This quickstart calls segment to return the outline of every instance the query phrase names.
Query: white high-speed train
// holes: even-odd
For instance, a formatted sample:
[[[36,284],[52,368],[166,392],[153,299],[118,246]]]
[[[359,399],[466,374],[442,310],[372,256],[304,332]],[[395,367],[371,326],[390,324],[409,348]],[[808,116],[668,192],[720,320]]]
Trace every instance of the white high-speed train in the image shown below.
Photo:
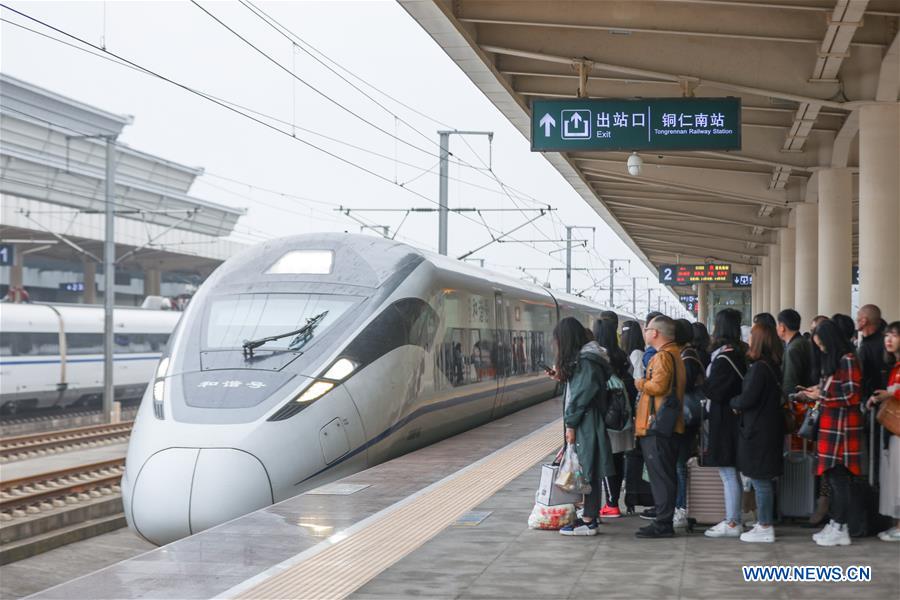
[[[25,409],[40,409],[93,403],[102,397],[103,379],[103,308],[98,306],[69,304],[25,304],[1,303],[0,308],[0,413],[15,413]],[[121,400],[141,398],[181,313],[144,309],[115,308],[114,313],[114,372],[115,398]]]
[[[122,486],[126,517],[133,530],[155,544],[167,543],[413,450],[551,397],[556,387],[539,365],[552,363],[552,330],[561,317],[574,316],[588,326],[600,315],[600,306],[384,239],[348,234],[311,234],[273,240],[248,249],[220,266],[198,291],[179,324],[140,407],[130,441]]]

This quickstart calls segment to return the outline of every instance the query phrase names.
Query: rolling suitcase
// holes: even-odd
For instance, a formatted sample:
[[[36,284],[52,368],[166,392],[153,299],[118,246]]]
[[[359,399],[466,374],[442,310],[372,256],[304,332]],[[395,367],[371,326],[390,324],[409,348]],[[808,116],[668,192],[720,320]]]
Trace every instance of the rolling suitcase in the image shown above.
[[[687,463],[687,512],[689,520],[699,523],[710,524],[720,523],[726,514],[723,484],[717,467],[704,467],[699,464],[697,457],[691,457]]]
[[[625,501],[627,513],[633,513],[636,506],[653,507],[654,503],[652,494],[649,482],[643,480],[643,459],[639,447],[635,448],[624,453],[625,491]]]
[[[807,444],[803,443],[801,452],[790,450],[785,454],[783,475],[778,479],[778,511],[781,517],[809,518],[815,510],[816,497],[815,492],[815,458],[813,453],[807,451]]]

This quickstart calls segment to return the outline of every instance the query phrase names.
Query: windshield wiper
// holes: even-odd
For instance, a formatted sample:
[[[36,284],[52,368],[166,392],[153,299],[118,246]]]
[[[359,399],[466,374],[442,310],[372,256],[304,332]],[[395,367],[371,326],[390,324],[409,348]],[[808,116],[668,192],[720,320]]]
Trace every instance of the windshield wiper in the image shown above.
[[[245,357],[253,357],[253,350],[271,341],[274,341],[288,337],[295,336],[288,345],[288,349],[295,349],[305,344],[312,337],[313,331],[321,322],[328,313],[327,310],[319,314],[307,319],[306,324],[299,329],[272,336],[261,338],[254,340],[245,340],[242,346]]]

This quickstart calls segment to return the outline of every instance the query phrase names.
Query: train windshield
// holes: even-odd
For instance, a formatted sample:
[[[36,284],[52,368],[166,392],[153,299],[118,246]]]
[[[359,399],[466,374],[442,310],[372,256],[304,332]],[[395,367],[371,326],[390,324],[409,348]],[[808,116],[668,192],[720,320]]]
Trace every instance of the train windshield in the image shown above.
[[[325,313],[312,335],[318,336],[360,299],[354,297],[322,294],[249,293],[224,296],[213,300],[207,322],[204,347],[208,350],[241,348],[245,340],[256,340],[301,328],[308,320]],[[264,343],[262,347],[266,349],[288,349],[292,341],[291,336]]]

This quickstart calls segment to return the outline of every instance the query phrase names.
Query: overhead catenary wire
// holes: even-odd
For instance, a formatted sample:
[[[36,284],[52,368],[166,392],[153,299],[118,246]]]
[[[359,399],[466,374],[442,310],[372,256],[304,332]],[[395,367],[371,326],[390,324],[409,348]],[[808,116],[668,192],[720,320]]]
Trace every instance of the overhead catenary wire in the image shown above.
[[[246,113],[226,103],[211,97],[184,84],[141,65],[109,50],[104,50],[95,44],[5,4],[0,3],[2,7],[29,20],[85,45],[114,57],[148,74],[207,100],[254,122],[297,141],[310,148],[318,151],[352,167],[356,168],[380,180],[397,187],[390,178],[384,176],[366,167],[319,146],[311,142]],[[425,195],[406,186],[401,188],[437,206],[438,202]],[[460,216],[474,223],[479,222],[461,213]],[[525,244],[531,249],[544,254],[539,248]],[[499,230],[489,227],[489,231],[501,234]]]
[[[217,104],[274,130],[284,134],[325,153],[346,163],[361,169],[389,183],[393,182],[377,173],[332,153],[300,138],[242,112],[238,109],[246,110],[270,118],[269,116],[247,108],[235,103],[214,96],[163,76],[130,61],[107,50],[103,50],[93,44],[19,11],[12,10],[18,14],[87,45],[97,49],[118,59],[112,61],[148,75],[156,77]],[[307,130],[309,133],[322,136],[333,141],[354,147],[361,150],[378,155],[390,161],[391,158],[311,130]],[[3,20],[55,41],[65,42],[7,20]],[[462,183],[495,193],[502,193],[468,181],[463,180]],[[404,188],[429,201],[436,204],[437,202],[409,188]],[[414,168],[423,169],[421,166],[403,163]],[[85,49],[66,43],[66,45],[81,50]],[[102,56],[92,52],[87,52],[95,56]],[[286,124],[287,122],[272,118],[277,121]],[[500,231],[488,227],[489,230]]]
[[[264,10],[247,0],[239,0],[241,4],[261,19],[291,43],[301,49],[320,64],[356,90],[394,118],[431,143],[439,147],[439,142],[435,141],[433,137],[426,134],[367,93],[306,49],[306,45],[326,60],[379,93],[405,108],[438,124],[447,129],[456,130],[456,128],[430,116],[404,103],[373,85],[329,57],[323,52],[298,35]],[[519,194],[523,199],[527,199],[541,205],[546,204],[502,182],[489,165],[484,163],[474,151],[463,135],[464,142],[484,166],[482,169],[466,161],[462,160],[459,156],[448,150],[448,155],[456,158],[458,163],[491,177],[500,185]]]
[[[240,110],[236,110],[233,105],[236,104],[223,99],[213,97],[209,94],[191,89],[190,87],[170,79],[115,54],[97,47],[91,43],[41,21],[21,12],[2,4],[2,6],[28,19],[38,23],[72,39],[74,39],[93,48],[95,48],[106,54],[96,53],[45,34],[25,27],[14,22],[3,19],[4,21],[30,31],[48,39],[62,43],[72,48],[80,50],[132,69],[139,72],[161,79],[173,85],[180,87],[209,101],[214,102],[229,110],[283,134],[289,135],[282,130],[244,113]],[[389,183],[395,183],[374,171],[329,151],[319,147],[312,143],[297,137],[292,136],[302,143],[354,167],[362,170]],[[438,204],[435,201],[420,193],[414,191],[414,194],[434,204]],[[483,223],[493,238],[493,232],[501,233],[499,231]],[[509,198],[510,194],[505,190],[498,192],[495,190],[488,190],[497,193],[501,193]],[[462,183],[479,187],[477,184],[463,180]],[[479,222],[475,220],[462,215],[460,215],[475,223]],[[428,172],[427,168],[419,177],[424,176]],[[541,250],[532,246],[528,246],[537,251]],[[463,166],[464,162],[460,160],[458,164]],[[513,187],[507,186],[510,189],[515,191]],[[244,109],[253,112],[252,109]],[[411,192],[410,188],[404,188]],[[335,140],[340,143],[342,140]],[[318,131],[313,133],[318,135]],[[496,174],[492,175],[496,178]],[[422,167],[414,166],[416,168]]]
[[[416,145],[401,137],[397,136],[388,130],[366,118],[330,96],[311,84],[283,65],[276,59],[257,46],[195,0],[190,0],[191,3],[232,34],[261,55],[273,64],[317,94],[344,111],[385,135],[394,139],[414,149],[438,158],[438,154]]]

